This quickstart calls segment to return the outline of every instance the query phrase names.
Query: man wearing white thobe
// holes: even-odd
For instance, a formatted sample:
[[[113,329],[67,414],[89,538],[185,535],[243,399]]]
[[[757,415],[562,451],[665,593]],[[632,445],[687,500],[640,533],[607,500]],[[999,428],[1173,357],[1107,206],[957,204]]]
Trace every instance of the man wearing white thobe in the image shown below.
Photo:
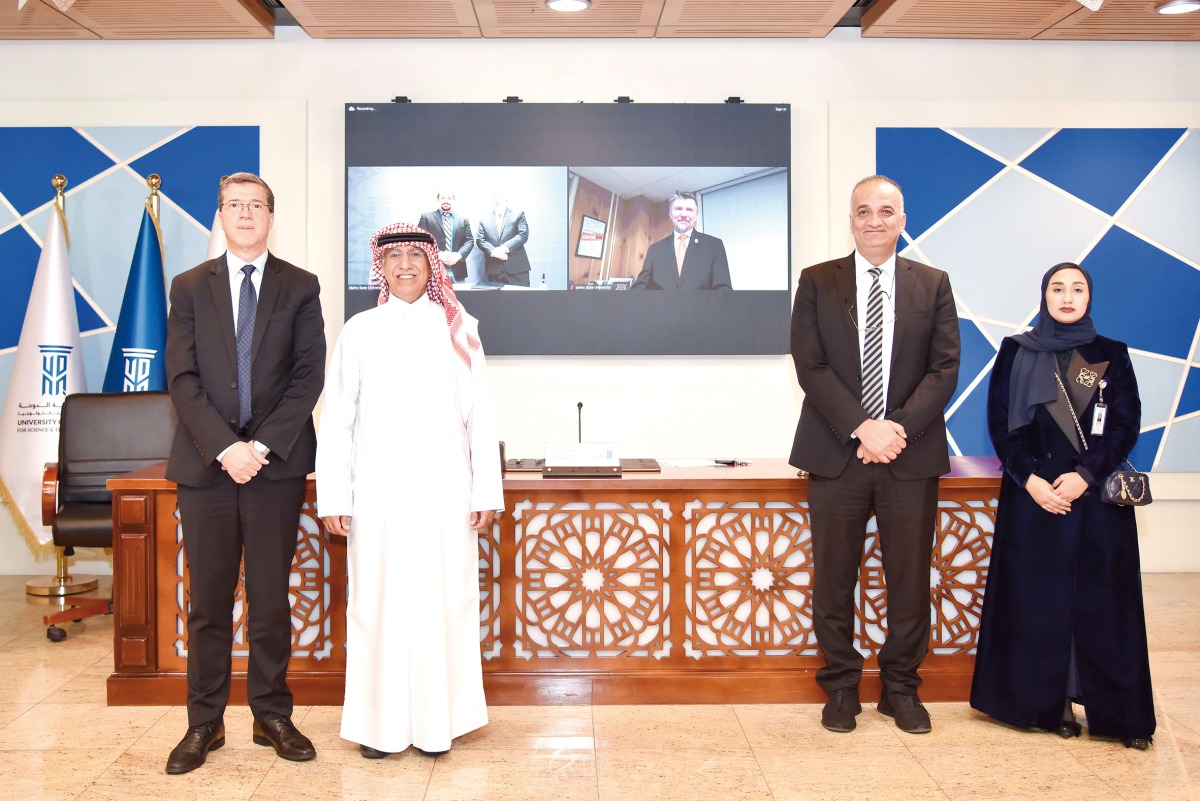
[[[374,276],[381,285],[380,305],[348,320],[335,346],[326,381],[317,452],[317,503],[324,525],[331,535],[348,536],[347,670],[341,737],[359,744],[364,757],[375,759],[413,747],[432,755],[449,750],[452,739],[487,724],[479,646],[478,530],[489,528],[503,503],[496,426],[484,359],[475,321],[458,306],[432,237],[414,226],[396,223],[373,236]]]

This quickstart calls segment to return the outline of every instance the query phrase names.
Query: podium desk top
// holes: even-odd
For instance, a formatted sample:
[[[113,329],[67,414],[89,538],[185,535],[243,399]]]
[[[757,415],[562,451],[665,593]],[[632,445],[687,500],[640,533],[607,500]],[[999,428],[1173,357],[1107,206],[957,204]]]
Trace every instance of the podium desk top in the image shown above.
[[[618,478],[583,478],[545,477],[537,473],[509,472],[504,474],[505,490],[526,491],[542,489],[566,489],[593,490],[634,485],[642,489],[688,489],[703,485],[733,483],[745,488],[753,487],[779,489],[802,486],[806,479],[783,458],[748,459],[752,464],[730,467],[663,467],[660,473],[626,473]],[[940,479],[944,487],[967,488],[999,484],[1000,462],[993,456],[981,457],[950,457],[951,472]],[[107,480],[109,490],[174,490],[175,484],[165,478],[165,462],[161,462]]]

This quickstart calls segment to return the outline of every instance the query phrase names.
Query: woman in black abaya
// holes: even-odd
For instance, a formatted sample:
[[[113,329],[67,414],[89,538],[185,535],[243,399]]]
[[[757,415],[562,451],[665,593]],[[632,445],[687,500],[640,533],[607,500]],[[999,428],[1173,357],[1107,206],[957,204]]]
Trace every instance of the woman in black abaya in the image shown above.
[[[1083,732],[1074,715],[1074,703],[1083,706],[1090,735],[1118,738],[1129,748],[1148,749],[1155,727],[1134,508],[1102,503],[1099,484],[1128,456],[1139,434],[1141,406],[1127,345],[1097,334],[1090,318],[1092,277],[1074,263],[1056,265],[1043,277],[1041,310],[1033,331],[1004,339],[995,361],[988,392],[988,427],[1003,473],[970,705],[1006,723],[1058,732],[1064,738]]]

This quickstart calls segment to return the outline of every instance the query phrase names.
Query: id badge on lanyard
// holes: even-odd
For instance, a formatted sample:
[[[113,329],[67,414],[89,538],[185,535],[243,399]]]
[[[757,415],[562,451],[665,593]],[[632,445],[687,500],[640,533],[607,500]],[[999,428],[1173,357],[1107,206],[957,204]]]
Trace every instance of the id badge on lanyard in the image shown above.
[[[1091,431],[1092,436],[1103,436],[1104,431],[1107,408],[1103,398],[1103,391],[1106,386],[1106,381],[1102,379],[1099,383],[1099,394],[1097,402],[1094,409]]]

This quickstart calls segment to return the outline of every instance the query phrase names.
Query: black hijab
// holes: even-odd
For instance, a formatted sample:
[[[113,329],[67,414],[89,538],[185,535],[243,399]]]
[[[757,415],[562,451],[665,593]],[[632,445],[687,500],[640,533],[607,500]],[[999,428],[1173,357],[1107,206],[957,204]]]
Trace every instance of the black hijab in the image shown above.
[[[1019,348],[1014,360],[1010,377],[1008,423],[1008,431],[1013,431],[1031,422],[1037,405],[1053,401],[1058,391],[1054,376],[1057,369],[1055,353],[1073,350],[1096,339],[1096,331],[1090,315],[1093,296],[1093,281],[1089,273],[1077,264],[1061,263],[1051,268],[1042,278],[1040,312],[1032,331],[1012,336]],[[1049,314],[1046,298],[1047,288],[1054,275],[1065,269],[1078,269],[1086,280],[1089,292],[1088,305],[1083,316],[1076,323],[1064,324],[1057,321]]]

